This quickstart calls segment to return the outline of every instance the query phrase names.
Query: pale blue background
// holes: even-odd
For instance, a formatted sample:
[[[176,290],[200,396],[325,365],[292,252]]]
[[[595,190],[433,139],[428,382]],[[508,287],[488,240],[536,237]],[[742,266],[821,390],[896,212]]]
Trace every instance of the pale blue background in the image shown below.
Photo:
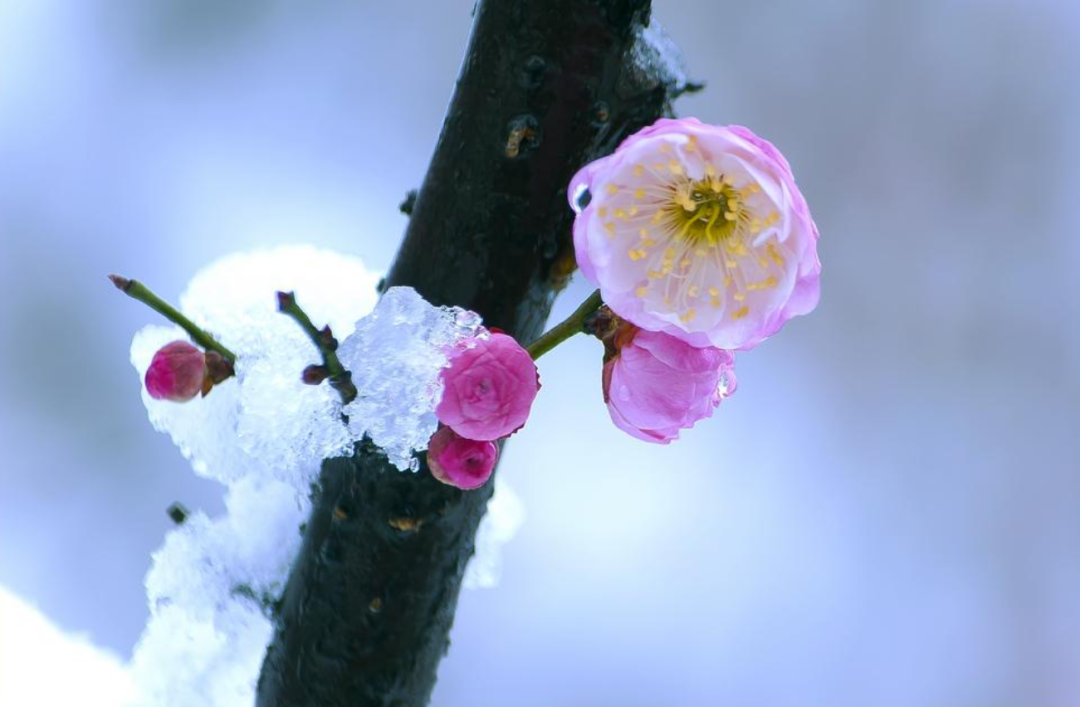
[[[740,393],[670,449],[643,445],[612,428],[600,399],[598,344],[577,339],[543,361],[544,388],[527,429],[508,446],[503,472],[525,501],[530,519],[508,549],[501,587],[464,595],[435,696],[435,705],[1056,706],[1080,704],[1080,346],[1080,10],[1075,2],[946,0],[731,3],[656,0],[657,12],[709,90],[679,102],[681,114],[751,126],[788,154],[822,232],[823,300],[817,311],[739,361]],[[127,356],[130,338],[153,314],[118,295],[103,277],[113,271],[140,277],[174,299],[195,270],[222,254],[259,245],[305,241],[361,255],[376,269],[390,263],[404,225],[396,204],[422,180],[471,25],[469,1],[414,3],[331,0],[0,0],[0,583],[36,603],[57,623],[128,655],[146,617],[142,576],[169,523],[163,509],[174,500],[218,512],[220,488],[195,477],[168,439],[149,428]],[[558,303],[563,314],[587,291],[578,283]]]

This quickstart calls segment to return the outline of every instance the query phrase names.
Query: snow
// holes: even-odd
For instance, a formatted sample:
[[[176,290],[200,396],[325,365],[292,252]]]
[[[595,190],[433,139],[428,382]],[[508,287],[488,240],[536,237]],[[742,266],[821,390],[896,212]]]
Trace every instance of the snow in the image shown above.
[[[212,520],[200,512],[190,515],[181,527],[169,534],[163,547],[155,553],[146,583],[152,618],[137,645],[132,666],[141,701],[148,705],[251,705],[255,683],[273,629],[269,616],[271,604],[280,595],[301,541],[300,526],[307,520],[309,505],[305,496],[281,481],[248,476],[230,487],[226,497],[227,515]]]
[[[352,372],[352,379],[358,390],[357,399],[346,407],[350,431],[356,440],[367,434],[399,469],[417,471],[420,466],[412,454],[425,449],[438,424],[434,411],[441,397],[442,390],[439,373],[447,364],[447,351],[477,335],[481,320],[478,314],[454,307],[433,307],[411,288],[396,287],[388,289],[371,315],[357,322],[355,330],[340,346],[338,354],[344,366]]]
[[[171,532],[155,555],[146,582],[151,618],[136,647],[130,668],[138,705],[174,706],[250,707],[266,647],[273,634],[271,607],[282,593],[302,540],[301,527],[310,512],[309,492],[324,459],[349,453],[356,442],[368,435],[400,470],[417,470],[416,453],[424,450],[438,423],[433,412],[441,396],[440,371],[447,365],[447,351],[482,333],[480,316],[462,309],[432,306],[411,288],[392,288],[377,298],[377,278],[360,260],[304,246],[294,246],[225,257],[197,274],[179,300],[180,310],[237,355],[236,376],[218,385],[207,396],[182,404],[153,400],[143,388],[143,400],[154,428],[169,434],[197,473],[227,485],[226,514],[214,520],[197,511]],[[343,408],[337,392],[327,384],[308,386],[299,380],[303,368],[321,358],[295,321],[276,310],[276,291],[292,291],[317,327],[328,323],[341,343],[338,353],[358,390],[357,400]],[[477,539],[477,553],[467,569],[466,586],[488,587],[499,581],[501,546],[515,533],[523,518],[520,500],[499,482]],[[130,357],[141,380],[157,348],[186,336],[178,327],[151,325],[135,334]]]
[[[475,553],[467,565],[463,580],[463,587],[469,589],[492,588],[498,585],[502,570],[502,547],[514,537],[525,519],[524,506],[520,498],[502,478],[496,475],[494,493],[488,504],[486,513],[479,526],[475,544]]]
[[[0,706],[13,707],[44,705],[80,705],[86,707],[116,707],[133,698],[134,688],[130,675],[118,657],[106,650],[93,645],[87,636],[69,634],[54,624],[36,608],[0,585]]]
[[[631,66],[642,72],[647,76],[672,85],[677,88],[684,87],[688,81],[684,60],[679,48],[656,19],[652,18],[650,24],[639,30],[631,49]]]

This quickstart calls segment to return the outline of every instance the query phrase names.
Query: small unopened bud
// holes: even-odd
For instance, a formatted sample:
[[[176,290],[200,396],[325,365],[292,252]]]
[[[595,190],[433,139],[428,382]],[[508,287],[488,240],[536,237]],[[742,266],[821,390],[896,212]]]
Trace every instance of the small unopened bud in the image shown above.
[[[205,354],[205,359],[207,370],[207,380],[211,385],[218,384],[235,375],[235,370],[233,364],[227,359],[216,351],[207,351]],[[210,391],[208,386],[206,392]]]
[[[156,352],[145,375],[145,385],[150,396],[155,399],[182,402],[190,400],[203,391],[207,378],[206,358],[203,352],[186,341],[174,341],[166,345]]]
[[[290,310],[295,304],[295,296],[293,292],[285,292],[280,291],[277,292],[278,306],[278,311],[283,312]]]
[[[328,325],[318,332],[319,345],[328,351],[337,351],[338,343],[333,334],[331,329]]]
[[[110,281],[121,291],[126,292],[130,286],[131,282],[128,278],[114,274],[110,274],[109,277]]]
[[[166,509],[166,512],[170,519],[177,525],[183,524],[187,519],[190,514],[187,508],[183,506],[180,502],[175,502]]]
[[[329,370],[323,365],[312,364],[306,367],[302,373],[302,382],[309,385],[319,385],[330,375]]]
[[[465,490],[475,489],[487,482],[493,472],[498,456],[498,448],[493,441],[475,441],[461,437],[448,427],[442,426],[431,438],[427,455],[428,466],[435,478],[441,482]]]

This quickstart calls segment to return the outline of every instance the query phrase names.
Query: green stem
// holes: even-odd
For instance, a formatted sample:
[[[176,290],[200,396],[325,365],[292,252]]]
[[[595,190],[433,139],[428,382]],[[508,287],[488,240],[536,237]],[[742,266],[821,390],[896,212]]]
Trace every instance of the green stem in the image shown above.
[[[351,403],[357,396],[358,392],[351,380],[351,374],[341,363],[336,354],[338,343],[328,326],[321,330],[317,328],[296,301],[294,293],[278,292],[278,310],[289,316],[297,322],[319,351],[323,361],[324,373],[330,381],[330,385],[338,391],[344,405]]]
[[[567,318],[543,334],[528,345],[526,349],[535,361],[564,341],[579,333],[583,333],[585,323],[588,317],[599,309],[603,303],[599,290],[596,290]]]
[[[145,304],[185,330],[194,342],[205,350],[217,352],[231,364],[235,364],[236,356],[231,351],[221,344],[208,333],[199,327],[172,306],[160,298],[140,282],[111,274],[109,278],[117,288],[132,298]]]

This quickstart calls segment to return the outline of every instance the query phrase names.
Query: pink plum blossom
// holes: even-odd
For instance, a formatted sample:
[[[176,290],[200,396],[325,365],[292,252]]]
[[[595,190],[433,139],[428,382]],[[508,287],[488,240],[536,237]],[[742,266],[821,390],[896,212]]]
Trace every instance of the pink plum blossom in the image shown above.
[[[151,398],[182,402],[190,400],[203,391],[207,378],[206,356],[202,351],[186,341],[174,341],[164,346],[156,352],[145,374],[145,385]]]
[[[712,126],[687,117],[679,120],[662,119],[625,140],[613,154],[585,166],[572,180],[568,194],[575,209],[574,241],[577,260],[583,275],[599,287],[604,300],[616,314],[646,330],[665,332],[695,346],[714,346],[726,350],[750,349],[779,330],[789,318],[810,312],[818,303],[820,264],[817,253],[818,231],[786,160],[773,145],[741,126]]]
[[[615,354],[604,364],[603,379],[604,397],[612,420],[616,426],[637,438],[650,442],[666,444],[678,438],[680,430],[690,428],[699,420],[710,417],[722,399],[735,392],[734,356],[731,352],[713,347],[698,348],[664,332],[651,332],[623,323],[614,338]]]
[[[496,332],[487,337],[478,337],[470,341],[471,346],[457,349],[451,356],[448,367],[441,372],[444,389],[443,396],[435,411],[438,420],[464,438],[481,441],[495,440],[510,435],[525,424],[539,388],[538,372],[530,355],[511,336]]]
[[[483,485],[491,475],[498,457],[498,448],[493,441],[477,441],[464,438],[458,435],[449,427],[441,426],[430,440],[427,456],[429,468],[435,478],[443,483],[467,490],[476,488]]]

